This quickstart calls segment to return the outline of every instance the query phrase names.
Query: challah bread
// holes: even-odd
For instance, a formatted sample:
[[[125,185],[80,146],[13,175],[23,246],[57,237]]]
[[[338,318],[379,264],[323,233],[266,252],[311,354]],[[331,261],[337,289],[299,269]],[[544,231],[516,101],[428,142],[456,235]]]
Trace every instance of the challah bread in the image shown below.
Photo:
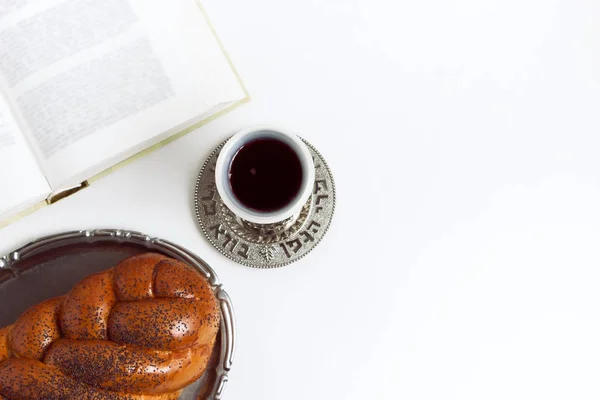
[[[182,389],[200,377],[206,368],[220,327],[220,313],[217,300],[207,281],[193,269],[182,262],[154,253],[147,253],[124,260],[112,269],[90,276],[79,283],[67,295],[45,301],[29,309],[13,325],[0,329],[0,399],[15,400],[172,400],[177,399]]]

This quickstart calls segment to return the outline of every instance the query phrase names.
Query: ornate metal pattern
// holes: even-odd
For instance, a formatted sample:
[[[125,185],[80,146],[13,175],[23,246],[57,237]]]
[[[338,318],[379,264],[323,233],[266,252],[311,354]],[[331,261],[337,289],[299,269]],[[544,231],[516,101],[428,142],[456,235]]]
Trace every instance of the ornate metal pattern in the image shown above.
[[[287,239],[299,233],[305,224],[309,217],[312,203],[312,196],[304,206],[299,214],[284,221],[274,224],[255,224],[235,216],[223,202],[220,202],[222,215],[228,226],[237,235],[241,238],[253,243],[262,244],[276,243]]]

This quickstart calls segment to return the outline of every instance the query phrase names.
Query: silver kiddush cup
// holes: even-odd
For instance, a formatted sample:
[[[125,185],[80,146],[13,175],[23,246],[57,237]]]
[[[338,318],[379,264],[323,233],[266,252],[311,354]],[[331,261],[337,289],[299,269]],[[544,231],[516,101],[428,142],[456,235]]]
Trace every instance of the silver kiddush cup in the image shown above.
[[[261,126],[241,130],[228,140],[222,149],[216,163],[215,174],[215,181],[217,190],[224,204],[237,218],[239,223],[249,230],[253,231],[260,236],[267,237],[286,230],[294,223],[303,208],[310,198],[313,190],[315,179],[315,168],[312,156],[306,144],[296,135],[281,129],[268,126]],[[288,204],[277,210],[265,212],[250,208],[241,203],[234,193],[230,181],[230,171],[231,165],[236,155],[246,144],[261,139],[272,139],[280,141],[288,145],[294,152],[300,161],[302,172],[302,179],[298,193]]]

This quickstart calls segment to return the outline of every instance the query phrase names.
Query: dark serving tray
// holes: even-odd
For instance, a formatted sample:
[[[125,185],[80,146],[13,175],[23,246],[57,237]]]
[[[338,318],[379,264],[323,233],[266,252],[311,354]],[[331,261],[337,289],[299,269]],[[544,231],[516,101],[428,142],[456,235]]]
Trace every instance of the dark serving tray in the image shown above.
[[[150,237],[138,232],[108,229],[101,230],[68,232],[41,238],[15,251],[0,259],[0,327],[12,324],[28,308],[44,300],[65,294],[77,283],[89,275],[112,267],[125,258],[145,252],[157,252],[182,261],[194,267],[208,279],[218,299],[222,316],[221,329],[209,364],[203,376],[185,389],[179,399],[184,400],[221,400],[231,367],[235,343],[235,325],[233,309],[231,302],[212,268],[196,255],[185,248],[164,240]]]

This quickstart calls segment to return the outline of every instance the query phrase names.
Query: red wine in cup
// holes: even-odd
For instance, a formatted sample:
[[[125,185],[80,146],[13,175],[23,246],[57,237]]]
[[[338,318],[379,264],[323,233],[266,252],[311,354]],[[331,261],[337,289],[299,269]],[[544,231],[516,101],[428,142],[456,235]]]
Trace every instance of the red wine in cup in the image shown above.
[[[229,170],[229,181],[233,194],[243,206],[258,212],[269,212],[278,211],[294,201],[300,192],[303,176],[301,161],[296,153],[289,145],[282,141],[270,138],[259,138],[247,143],[237,151],[232,160]]]

